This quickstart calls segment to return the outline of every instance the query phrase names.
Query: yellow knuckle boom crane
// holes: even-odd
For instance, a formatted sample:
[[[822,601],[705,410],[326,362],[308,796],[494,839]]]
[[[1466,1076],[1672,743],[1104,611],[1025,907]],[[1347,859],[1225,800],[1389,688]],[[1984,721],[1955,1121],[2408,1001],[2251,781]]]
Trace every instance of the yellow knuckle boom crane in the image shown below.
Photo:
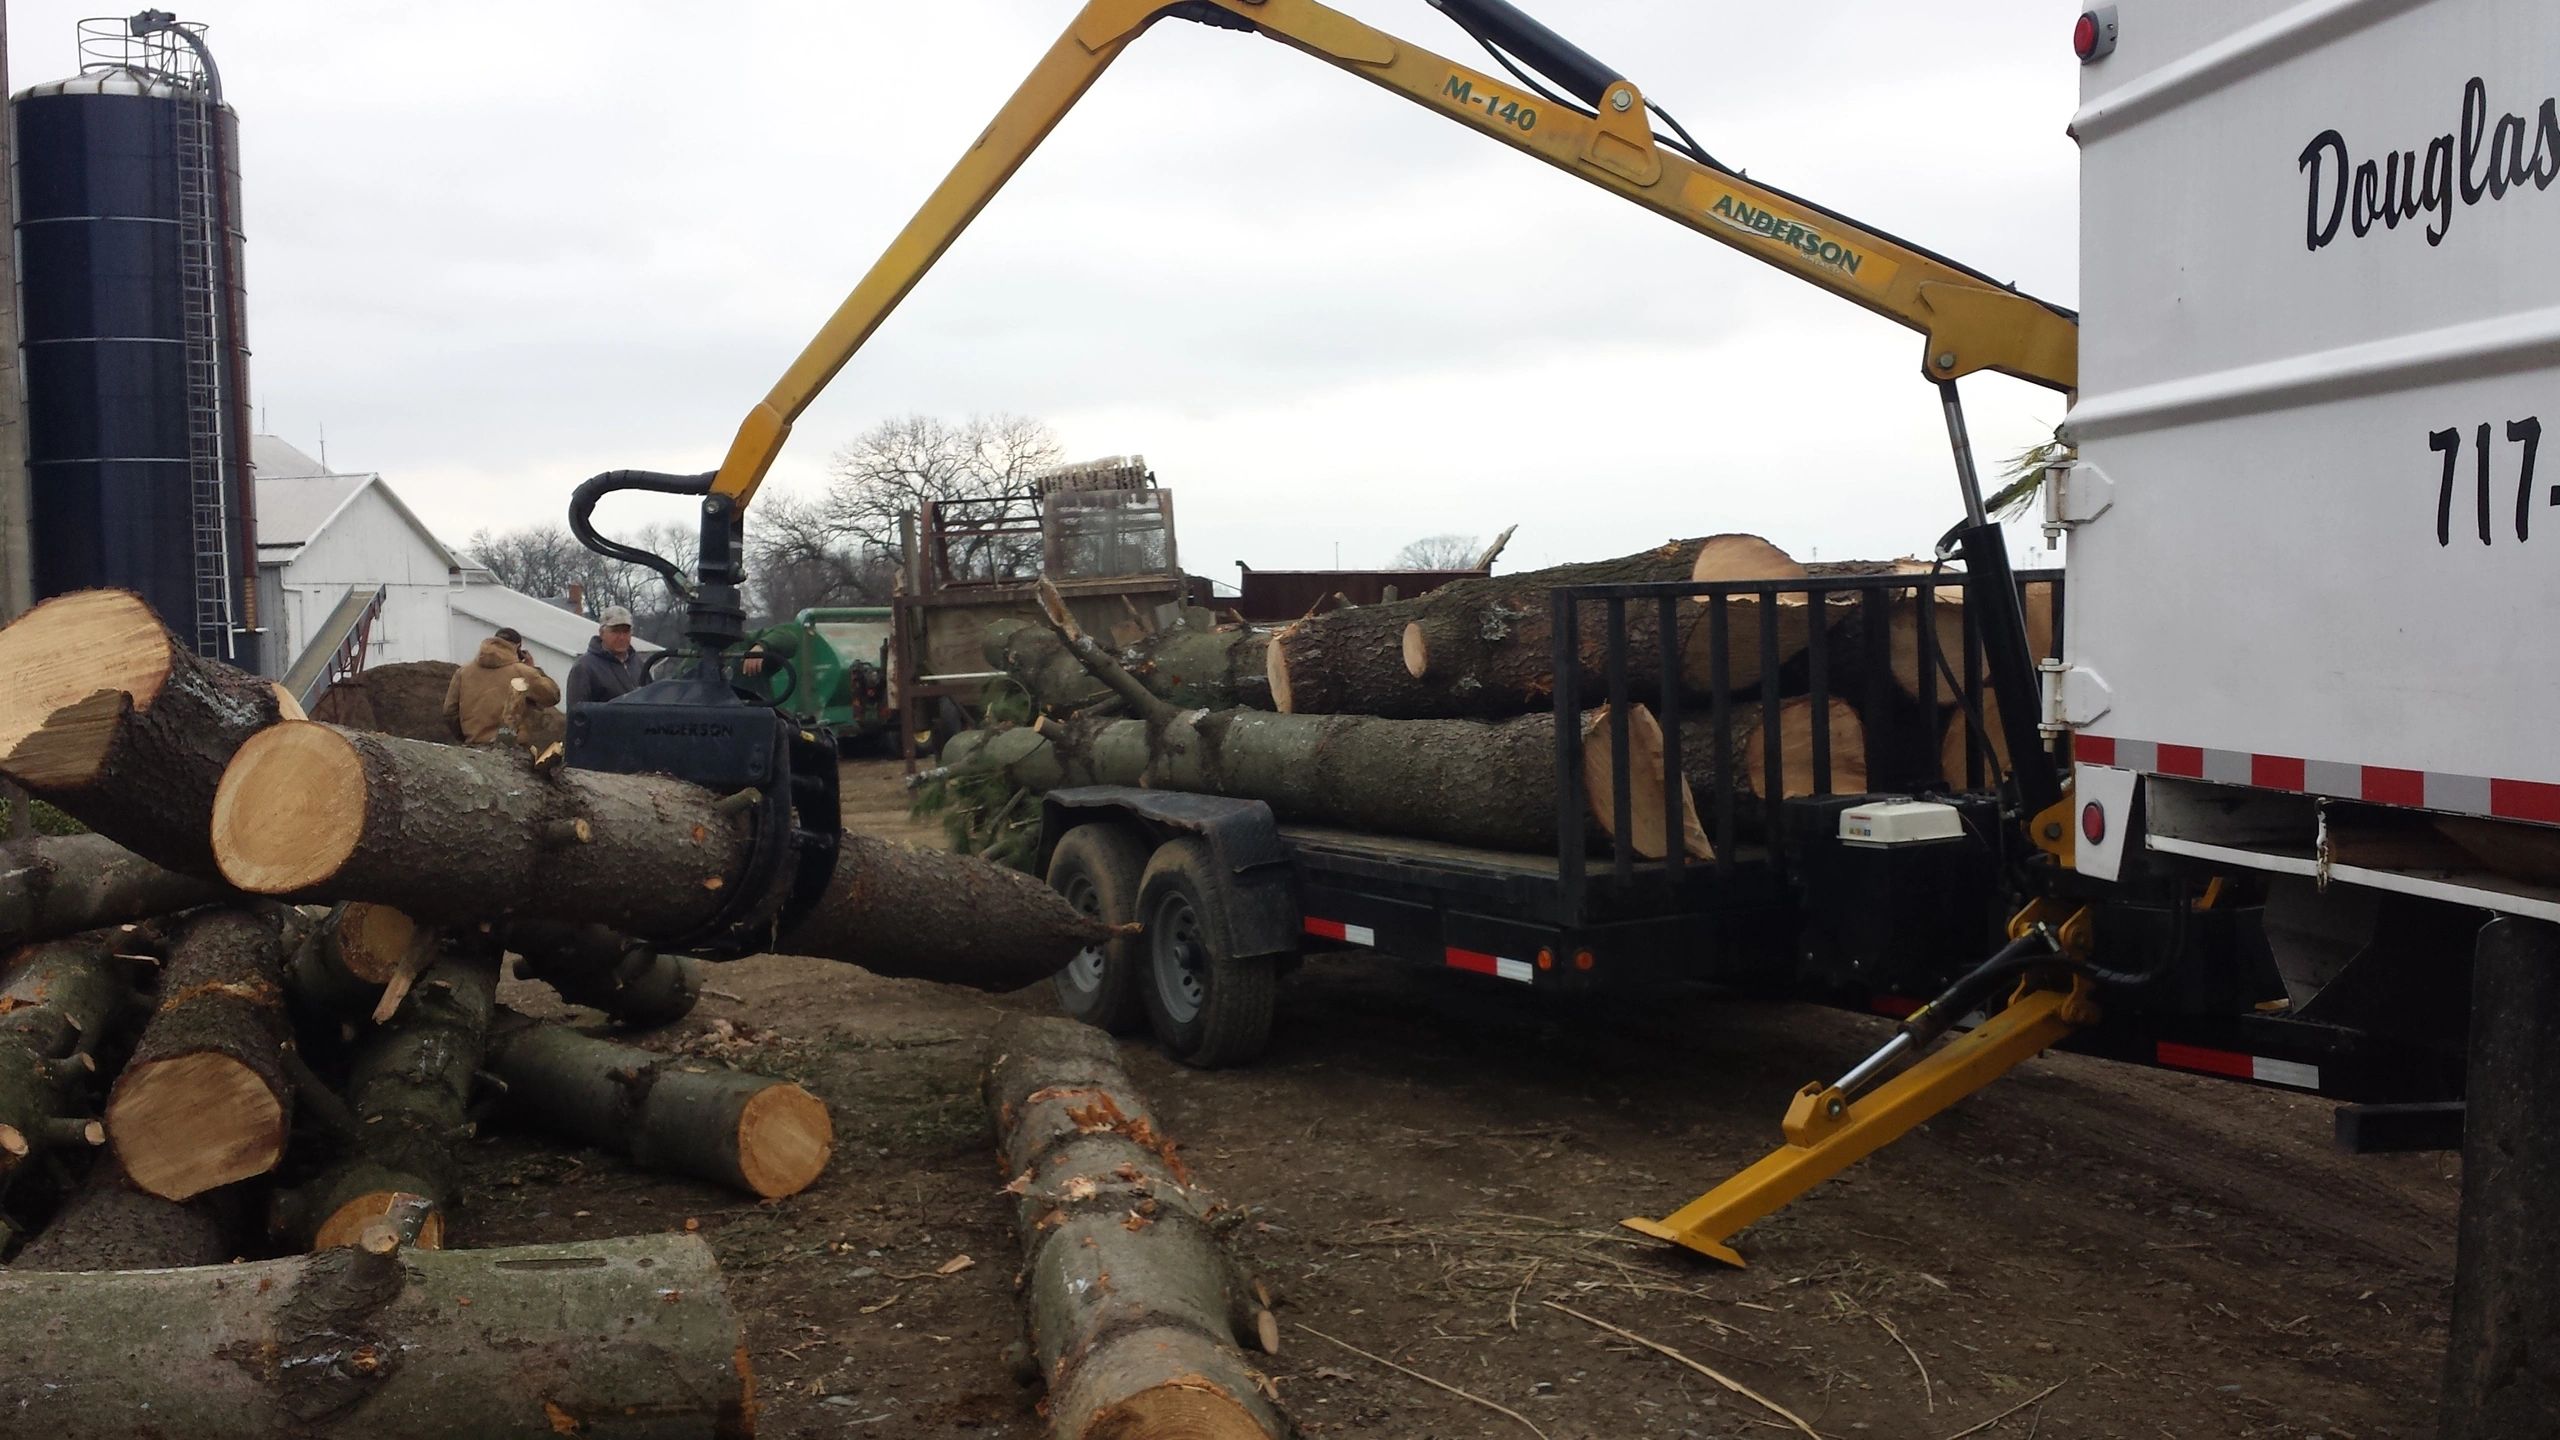
[[[1719,164],[1632,81],[1504,0],[1427,0],[1499,61],[1505,77],[1473,69],[1310,0],[1088,0],[987,127],[742,424],[716,472],[688,476],[612,471],[580,485],[571,507],[571,527],[592,549],[657,569],[686,604],[695,671],[573,716],[568,761],[594,769],[667,768],[715,787],[806,791],[762,903],[766,914],[802,901],[789,879],[832,843],[834,758],[808,743],[778,746],[758,723],[744,726],[749,739],[711,738],[711,719],[744,709],[722,669],[722,653],[742,639],[743,517],[797,420],[1118,56],[1160,20],[1259,34],[1349,73],[1923,335],[1920,374],[1939,388],[1967,519],[1950,537],[1966,562],[1967,606],[1979,615],[1996,693],[2034,697],[2038,683],[2000,529],[1985,513],[1955,382],[1989,370],[2068,394],[2076,388],[2077,317],[1947,258]],[[1739,1265],[1729,1236],[2093,1020],[2087,909],[2038,898],[2011,925],[2013,943],[1906,1021],[1894,1040],[1832,1084],[1806,1086],[1786,1117],[1784,1146],[1664,1221],[1630,1220],[1630,1227]],[[692,579],[671,561],[596,535],[591,510],[607,494],[633,489],[702,496],[702,547]],[[2038,727],[2039,705],[2017,702],[2000,707],[2021,814],[2039,848],[2067,855],[2069,802]],[[2014,984],[2010,1002],[1966,1035],[1929,1052],[1960,1016]],[[751,927],[754,896],[741,895],[739,931]],[[660,739],[676,729],[692,735],[681,754]]]

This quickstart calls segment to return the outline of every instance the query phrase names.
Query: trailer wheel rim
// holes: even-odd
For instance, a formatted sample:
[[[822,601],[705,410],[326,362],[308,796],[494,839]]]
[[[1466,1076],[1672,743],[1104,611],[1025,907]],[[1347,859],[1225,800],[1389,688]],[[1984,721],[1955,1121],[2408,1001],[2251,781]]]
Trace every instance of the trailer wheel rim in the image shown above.
[[[1064,970],[1062,980],[1078,993],[1090,994],[1098,991],[1103,983],[1105,962],[1103,944],[1095,943],[1080,949]],[[1099,889],[1089,876],[1078,874],[1069,880],[1063,891],[1064,897],[1080,914],[1098,918],[1103,910]]]
[[[1154,924],[1150,928],[1152,959],[1157,992],[1170,1020],[1177,1024],[1188,1024],[1200,1015],[1207,996],[1206,968],[1207,954],[1197,913],[1186,897],[1177,893],[1166,895],[1158,908]]]

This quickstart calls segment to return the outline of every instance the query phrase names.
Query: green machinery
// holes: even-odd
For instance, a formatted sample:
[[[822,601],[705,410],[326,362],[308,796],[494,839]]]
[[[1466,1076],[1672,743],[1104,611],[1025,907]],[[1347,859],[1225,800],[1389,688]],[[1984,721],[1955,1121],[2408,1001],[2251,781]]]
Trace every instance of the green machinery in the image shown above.
[[[758,631],[745,645],[750,657],[760,651],[766,660],[755,675],[740,675],[739,682],[768,696],[778,708],[806,723],[830,726],[847,747],[890,729],[886,678],[892,610],[881,606],[802,609],[793,619]]]

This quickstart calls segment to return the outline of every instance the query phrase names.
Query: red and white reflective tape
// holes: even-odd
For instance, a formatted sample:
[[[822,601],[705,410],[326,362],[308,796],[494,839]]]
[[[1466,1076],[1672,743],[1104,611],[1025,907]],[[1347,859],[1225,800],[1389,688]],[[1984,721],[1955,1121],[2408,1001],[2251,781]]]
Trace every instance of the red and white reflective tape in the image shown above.
[[[1369,927],[1313,917],[1306,917],[1301,924],[1305,934],[1361,946],[1375,947],[1377,943],[1375,931]]]
[[[2087,764],[2210,782],[2353,799],[2370,803],[2560,825],[2560,784],[2450,774],[2116,738],[2080,733],[2073,736],[2073,758]]]
[[[2156,1043],[2155,1058],[2159,1064],[2172,1068],[2316,1091],[2320,1085],[2320,1069],[2315,1065],[2164,1041]]]
[[[1535,971],[1530,962],[1454,947],[1445,947],[1445,960],[1450,967],[1525,983],[1533,983]]]

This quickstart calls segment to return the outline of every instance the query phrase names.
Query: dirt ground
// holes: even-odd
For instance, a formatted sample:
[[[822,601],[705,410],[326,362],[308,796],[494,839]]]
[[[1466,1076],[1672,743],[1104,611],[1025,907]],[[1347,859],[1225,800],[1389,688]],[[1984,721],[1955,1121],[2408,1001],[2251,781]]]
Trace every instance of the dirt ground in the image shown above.
[[[2346,1157],[2328,1147],[2329,1109],[2315,1100],[2064,1056],[2038,1061],[1740,1238],[1752,1268],[1731,1272],[1618,1230],[1623,1215],[1662,1213],[1767,1150],[1789,1093],[1876,1043],[1884,1024],[1829,1011],[1687,996],[1563,1012],[1501,983],[1355,956],[1319,956],[1286,983],[1270,1056],[1247,1071],[1194,1073],[1135,1039],[1124,1048],[1134,1076],[1206,1184],[1249,1215],[1239,1232],[1249,1264],[1281,1288],[1285,1346],[1266,1367],[1307,1434],[1402,1440],[1749,1436],[1797,1432],[1771,1408],[1556,1306],[1656,1341],[1799,1415],[1823,1437],[2375,1437],[2429,1435],[2445,1330],[2459,1166],[2452,1156]],[[526,1140],[480,1146],[454,1243],[491,1245],[665,1229],[699,1221],[747,1314],[768,1436],[1037,1437],[1044,1431],[1006,1355],[1022,1333],[1011,1291],[1017,1262],[976,1083],[990,1026],[1006,1009],[1046,1007],[1040,992],[998,998],[876,979],[849,967],[769,956],[722,967],[697,1014],[642,1043],[693,1049],[801,1080],[831,1105],[838,1125],[835,1163],[810,1192],[765,1206]],[[906,820],[893,761],[847,767],[848,823],[931,843],[934,832]],[[1385,1366],[1380,1359],[1517,1412],[1517,1420]]]

